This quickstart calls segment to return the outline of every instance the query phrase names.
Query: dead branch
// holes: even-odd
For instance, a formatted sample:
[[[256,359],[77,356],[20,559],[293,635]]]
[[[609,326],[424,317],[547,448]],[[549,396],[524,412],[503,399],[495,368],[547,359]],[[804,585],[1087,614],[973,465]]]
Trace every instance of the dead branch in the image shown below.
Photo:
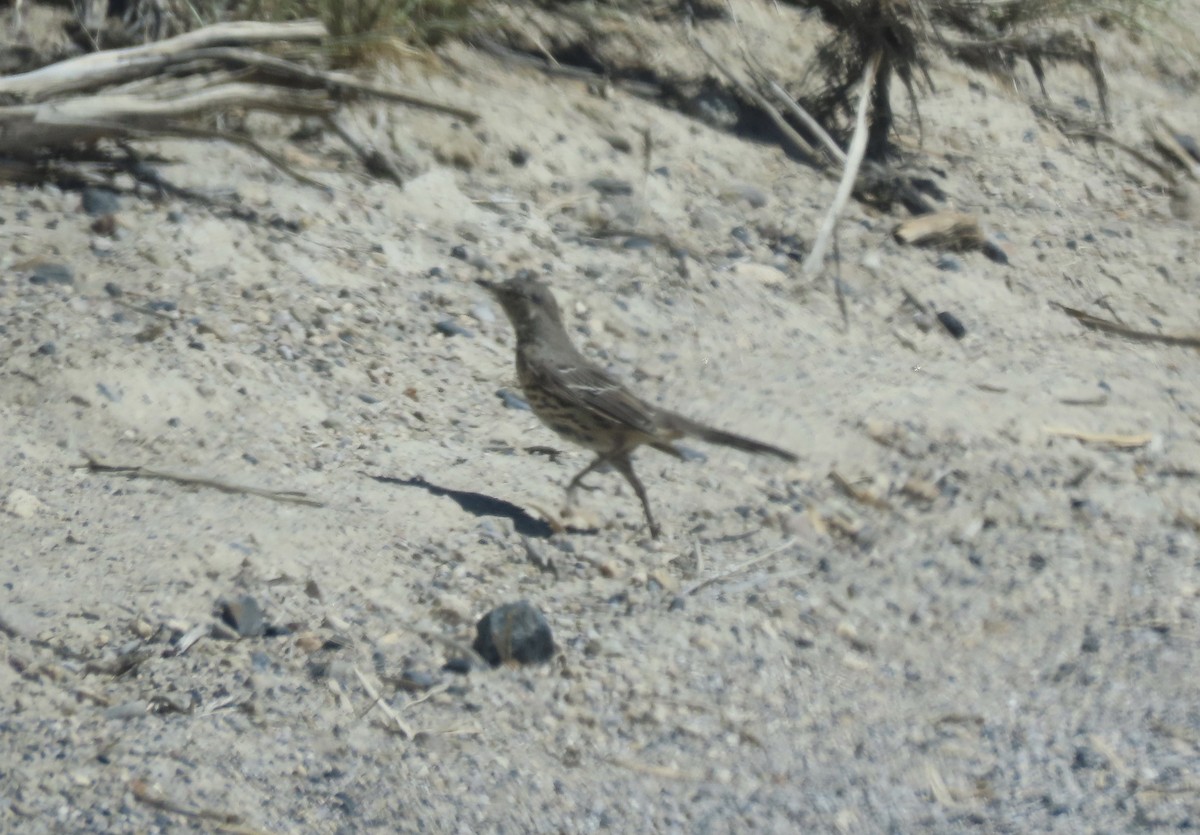
[[[0,80],[0,158],[8,170],[0,172],[27,181],[48,177],[52,169],[77,168],[104,163],[93,154],[73,154],[101,140],[125,141],[169,136],[228,141],[247,147],[299,182],[326,190],[326,186],[298,172],[250,136],[208,129],[202,123],[232,109],[321,117],[330,125],[341,101],[365,96],[439,111],[471,123],[479,117],[473,112],[403,90],[362,81],[348,74],[313,67],[248,48],[257,44],[318,42],[328,35],[318,20],[291,23],[236,22],[214,25],[148,45],[93,53]],[[335,128],[373,170],[400,183],[399,173],[392,164]]]
[[[0,78],[0,95],[9,95],[25,101],[44,101],[60,95],[86,90],[92,90],[133,79],[152,76],[159,72],[168,64],[178,60],[179,55],[206,48],[277,42],[318,42],[328,36],[325,27],[320,21],[309,20],[286,23],[271,23],[244,21],[216,24],[165,40],[141,46],[95,52],[49,65],[26,73]]]
[[[0,154],[22,156],[31,151],[94,141],[101,138],[128,138],[166,130],[179,121],[238,107],[282,113],[321,115],[331,112],[334,106],[321,93],[283,90],[272,86],[229,83],[185,95],[171,95],[181,89],[177,84],[157,84],[155,98],[129,95],[94,95],[40,103],[0,107]]]

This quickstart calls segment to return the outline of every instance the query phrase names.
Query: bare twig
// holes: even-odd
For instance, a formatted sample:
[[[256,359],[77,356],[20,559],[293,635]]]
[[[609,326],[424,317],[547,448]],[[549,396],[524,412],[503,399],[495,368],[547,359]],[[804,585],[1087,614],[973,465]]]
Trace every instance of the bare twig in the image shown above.
[[[1196,348],[1200,348],[1200,334],[1173,334],[1139,330],[1119,323],[1103,319],[1056,302],[1050,302],[1055,306],[1087,327],[1105,332],[1117,334],[1139,341],[1152,342]]]
[[[680,596],[687,597],[713,584],[724,581],[748,569],[755,567],[775,558],[796,544],[796,538],[791,538],[763,554],[733,566],[706,579],[693,584],[684,590]]]
[[[104,473],[126,477],[170,481],[178,484],[211,488],[222,492],[257,496],[281,502],[299,504],[314,507],[323,507],[324,503],[309,497],[304,492],[294,491],[278,491],[234,484],[215,479],[174,473],[138,466],[109,465],[102,462],[88,452],[84,451],[89,472]]]
[[[799,104],[793,97],[789,95],[777,81],[764,77],[766,86],[780,101],[782,105],[798,119],[815,135],[820,139],[828,154],[838,165],[844,166],[846,161],[846,154],[832,138],[822,125],[803,108]]]
[[[360,684],[372,702],[359,716],[364,716],[371,708],[378,706],[391,724],[391,729],[399,733],[408,739],[412,739],[415,734],[412,730],[380,695],[377,690],[356,665],[354,672]]]
[[[133,779],[129,784],[131,792],[136,800],[153,808],[199,820],[211,821],[220,832],[236,833],[240,835],[262,835],[263,831],[243,824],[239,815],[187,805],[168,798],[157,786],[140,779]]]
[[[1045,427],[1046,434],[1074,439],[1084,443],[1089,443],[1121,449],[1136,449],[1148,445],[1153,439],[1153,435],[1149,433],[1143,433],[1134,435],[1107,433],[1098,433],[1061,427]]]
[[[824,219],[813,245],[802,267],[802,275],[811,278],[821,270],[828,245],[838,218],[853,190],[867,146],[867,112],[875,77],[882,59],[882,52],[877,52],[868,64],[863,75],[860,98],[856,116],[856,126],[847,154],[846,165],[834,199]]]
[[[814,159],[820,157],[820,151],[809,142],[790,125],[782,115],[767,99],[737,76],[723,63],[712,52],[699,37],[693,35],[692,39],[696,46],[721,73],[726,76],[735,87],[764,111],[784,136],[804,155]]]
[[[386,177],[394,182],[397,186],[403,187],[404,183],[403,177],[393,161],[385,154],[377,149],[360,143],[346,128],[331,115],[326,115],[324,122],[333,131],[358,155],[361,162],[368,171]]]

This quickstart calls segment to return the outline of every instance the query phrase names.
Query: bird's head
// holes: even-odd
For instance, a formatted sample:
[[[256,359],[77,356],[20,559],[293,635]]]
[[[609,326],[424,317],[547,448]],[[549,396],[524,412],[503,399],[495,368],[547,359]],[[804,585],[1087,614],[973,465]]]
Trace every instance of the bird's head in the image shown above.
[[[562,328],[562,314],[555,298],[548,285],[528,271],[521,271],[515,277],[503,282],[494,282],[484,279],[477,279],[476,283],[484,287],[498,300],[519,336],[527,334]]]

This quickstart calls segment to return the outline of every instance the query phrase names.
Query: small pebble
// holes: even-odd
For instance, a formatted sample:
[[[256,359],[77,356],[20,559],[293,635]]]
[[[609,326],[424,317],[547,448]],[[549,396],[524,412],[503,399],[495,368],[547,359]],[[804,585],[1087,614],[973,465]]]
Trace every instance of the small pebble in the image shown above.
[[[263,611],[256,598],[250,595],[243,595],[236,598],[223,598],[218,601],[219,616],[224,623],[231,627],[242,637],[260,637],[264,635],[267,628]]]
[[[98,188],[85,188],[82,193],[82,208],[88,214],[94,216],[112,215],[119,211],[120,207],[117,194],[111,190]]]
[[[124,294],[123,289],[115,283],[110,281],[105,284],[104,287],[105,292],[112,298],[121,298]]]
[[[528,162],[531,156],[527,150],[518,146],[512,150],[509,155],[509,160],[515,167],[524,167]]]
[[[448,337],[461,336],[471,339],[474,335],[472,331],[460,325],[452,319],[445,319],[435,323],[435,329],[440,333]]]
[[[496,394],[502,401],[506,408],[528,411],[531,411],[531,407],[523,397],[506,388],[497,391]]]
[[[53,283],[67,285],[73,284],[74,278],[73,270],[67,265],[55,263],[41,263],[34,267],[29,279],[30,283],[37,285],[43,285]]]
[[[450,256],[456,259],[465,261],[469,259],[470,255],[468,247],[464,244],[456,244],[450,251]],[[438,269],[439,274],[440,276],[441,271],[438,267],[433,269]],[[431,269],[431,275],[434,273]]]
[[[597,178],[590,181],[589,185],[604,196],[614,196],[631,195],[633,192],[633,185],[627,181],[614,178]]]
[[[396,688],[410,692],[421,692],[429,690],[437,684],[436,677],[427,672],[409,669],[405,669],[395,681]]]
[[[37,347],[37,354],[44,356],[54,356],[57,352],[57,348],[55,342],[46,342]]]
[[[943,254],[939,256],[936,262],[937,268],[944,271],[957,272],[961,271],[962,267],[961,261],[955,256]]]
[[[555,646],[549,624],[541,611],[527,601],[520,601],[515,603],[503,604],[482,617],[477,624],[477,636],[472,646],[475,651],[494,667],[508,661],[514,661],[521,664],[541,663],[549,660],[555,652]]]
[[[942,311],[937,314],[937,319],[947,331],[956,339],[962,339],[966,333],[966,328],[954,315],[946,311]]]

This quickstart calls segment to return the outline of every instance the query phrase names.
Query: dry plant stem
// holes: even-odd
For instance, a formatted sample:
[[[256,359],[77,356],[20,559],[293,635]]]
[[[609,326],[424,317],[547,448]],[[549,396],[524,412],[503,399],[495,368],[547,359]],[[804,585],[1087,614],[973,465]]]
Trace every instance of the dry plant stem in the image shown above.
[[[847,154],[846,165],[834,199],[823,221],[812,248],[802,267],[802,277],[811,278],[822,270],[825,254],[838,218],[853,190],[867,146],[867,112],[875,77],[882,59],[882,52],[877,52],[868,64],[864,72],[859,103],[856,116],[856,127]]]
[[[220,140],[248,148],[269,162],[279,170],[302,184],[327,192],[331,191],[330,187],[295,170],[281,157],[248,136],[226,132],[182,127],[168,127],[153,132],[160,136],[169,135],[183,138]],[[146,131],[145,138],[152,138],[151,133]]]
[[[801,153],[811,158],[819,158],[820,152],[791,126],[777,109],[763,96],[739,78],[724,64],[718,59],[699,37],[693,36],[692,40],[708,59],[741,93],[749,98],[768,115],[776,126]]]
[[[201,50],[179,56],[177,60],[210,60],[235,64],[256,69],[285,81],[310,83],[338,93],[357,94],[436,111],[457,117],[472,124],[480,118],[476,111],[445,104],[407,91],[366,82],[346,73],[317,69],[252,50],[234,47],[223,47]]]
[[[358,156],[363,165],[369,172],[384,175],[403,189],[404,183],[403,176],[391,159],[385,153],[361,143],[343,126],[331,115],[327,115],[324,119],[326,125],[342,139]]]
[[[300,21],[288,23],[267,23],[250,21],[217,24],[148,45],[92,53],[57,63],[26,73],[0,78],[0,95],[6,94],[36,101],[80,90],[94,89],[125,80],[153,74],[166,63],[174,62],[179,54],[211,47],[275,42],[319,41],[327,37],[327,31],[321,21]]]
[[[208,487],[222,492],[257,496],[281,502],[299,504],[315,507],[323,507],[325,503],[309,498],[306,494],[296,491],[277,491],[233,484],[220,480],[156,470],[139,466],[125,466],[105,464],[85,450],[84,455],[87,459],[88,472],[105,473],[127,477],[168,481],[184,485]]]
[[[241,824],[239,815],[190,806],[167,798],[156,786],[139,779],[133,779],[129,784],[132,795],[138,801],[152,807],[189,818],[211,822],[219,832],[240,833],[247,835],[261,835],[263,831]]]
[[[360,715],[365,715],[371,708],[378,706],[385,715],[391,724],[391,728],[409,740],[415,736],[412,730],[380,695],[378,691],[356,665],[353,670],[360,684],[371,700],[371,705]]]
[[[1196,348],[1200,348],[1200,334],[1173,334],[1139,330],[1119,323],[1097,317],[1080,310],[1055,302],[1050,303],[1087,327],[1097,330],[1124,336],[1137,341],[1150,342]]]
[[[779,83],[772,79],[766,79],[767,88],[780,100],[781,104],[819,138],[833,160],[840,165],[844,166],[846,159],[846,154],[821,125],[785,91]]]
[[[704,580],[693,584],[681,593],[682,597],[690,596],[703,589],[716,583],[721,582],[748,569],[762,564],[776,557],[796,544],[797,540],[792,538],[756,557],[743,562]]]
[[[1172,183],[1175,179],[1174,173],[1166,166],[1153,159],[1145,153],[1099,129],[1069,129],[1063,131],[1063,135],[1070,139],[1083,139],[1095,142],[1104,142],[1124,151],[1146,166],[1150,168],[1167,182]]]

